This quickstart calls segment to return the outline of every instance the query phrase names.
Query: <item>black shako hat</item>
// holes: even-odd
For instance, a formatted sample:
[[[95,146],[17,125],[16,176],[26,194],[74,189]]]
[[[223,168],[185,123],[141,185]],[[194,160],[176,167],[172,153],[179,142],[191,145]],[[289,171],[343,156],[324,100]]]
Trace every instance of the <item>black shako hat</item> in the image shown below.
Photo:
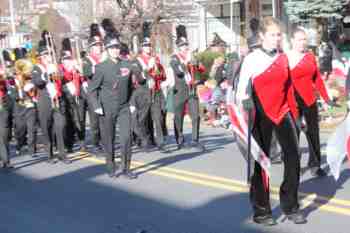
[[[99,25],[95,23],[94,23],[90,25],[90,34],[88,40],[88,46],[89,48],[97,44],[102,44],[101,34],[99,29]]]
[[[69,38],[65,38],[62,40],[61,55],[61,60],[70,59],[72,59],[73,58],[72,53],[72,49],[71,42]]]
[[[151,47],[151,38],[150,40],[151,34],[151,22],[144,22],[143,25],[143,36],[142,47]]]
[[[176,27],[176,43],[177,47],[187,46],[189,45],[187,37],[186,27],[184,25],[180,25]]]

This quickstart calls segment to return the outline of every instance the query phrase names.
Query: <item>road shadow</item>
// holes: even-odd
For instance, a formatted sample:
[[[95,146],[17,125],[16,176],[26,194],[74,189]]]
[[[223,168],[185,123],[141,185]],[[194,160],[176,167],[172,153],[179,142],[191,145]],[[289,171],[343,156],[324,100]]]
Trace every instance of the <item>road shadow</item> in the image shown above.
[[[316,177],[317,178],[312,178],[301,182],[299,191],[304,193],[311,194],[315,194],[317,199],[317,204],[312,204],[303,209],[303,213],[307,216],[311,213],[317,210],[322,206],[328,204],[330,199],[334,198],[338,190],[343,188],[343,184],[350,178],[350,170],[344,170],[339,177],[338,181],[335,180],[333,176],[328,176],[320,178]],[[300,196],[300,201],[304,200],[307,196]]]
[[[174,202],[158,195],[149,196],[137,191],[137,187],[143,186],[142,181],[112,180],[106,176],[102,165],[95,165],[61,174],[48,177],[40,176],[40,180],[15,172],[7,174],[0,174],[0,181],[2,185],[0,192],[0,210],[2,214],[0,226],[0,233],[63,233],[135,233],[139,232],[154,233],[230,233],[234,232],[245,233],[258,233],[265,232],[277,233],[291,232],[284,230],[281,225],[273,228],[266,228],[253,224],[250,219],[250,211],[247,193],[235,193],[223,195],[199,201],[193,196],[193,202],[188,201],[184,204]],[[177,191],[181,195],[192,195],[191,191]]]
[[[206,135],[201,138],[201,143],[206,147],[205,151],[193,151],[196,149],[190,148],[184,148],[180,150],[176,150],[178,153],[175,155],[170,155],[171,151],[163,154],[169,155],[143,165],[136,168],[135,169],[138,175],[140,175],[152,171],[156,170],[163,167],[169,166],[178,162],[192,159],[204,155],[215,156],[214,151],[218,151],[219,149],[223,149],[226,144],[232,143],[232,139],[228,137],[224,137],[217,135]],[[186,141],[189,141],[190,135],[185,135]]]

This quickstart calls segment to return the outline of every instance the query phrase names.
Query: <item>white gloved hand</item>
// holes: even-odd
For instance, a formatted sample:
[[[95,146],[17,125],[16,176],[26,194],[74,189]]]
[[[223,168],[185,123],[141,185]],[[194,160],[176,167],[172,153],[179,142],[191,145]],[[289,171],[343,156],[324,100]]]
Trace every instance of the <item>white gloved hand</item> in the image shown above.
[[[88,85],[87,81],[84,81],[82,84],[83,89],[87,94],[88,90]]]
[[[154,67],[156,63],[155,62],[155,58],[153,57],[151,58],[150,59],[148,65],[148,69],[150,69]]]
[[[53,64],[49,64],[47,68],[47,72],[49,75],[53,74],[57,72],[57,67]]]
[[[347,106],[349,110],[350,108],[350,101],[347,101]]]
[[[103,109],[101,108],[99,108],[94,111],[94,112],[99,115],[103,115]]]
[[[149,89],[153,89],[155,85],[155,81],[151,78],[147,80],[147,82]]]
[[[130,107],[130,112],[133,113],[135,112],[136,108],[135,106],[130,106],[129,109]]]
[[[75,65],[73,66],[75,70],[79,72],[80,73],[82,73],[82,68],[78,61],[76,60],[72,61],[75,62],[73,64]]]

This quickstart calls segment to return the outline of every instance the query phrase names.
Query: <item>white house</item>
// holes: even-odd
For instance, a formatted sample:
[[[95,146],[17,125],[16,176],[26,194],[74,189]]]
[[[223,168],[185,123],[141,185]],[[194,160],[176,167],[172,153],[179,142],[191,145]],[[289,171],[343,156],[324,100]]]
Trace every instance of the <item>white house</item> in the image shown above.
[[[249,21],[252,17],[256,17],[273,16],[280,17],[281,13],[281,1],[277,0],[194,0],[192,1],[187,1],[189,5],[188,9],[190,9],[187,14],[192,17],[183,17],[179,23],[183,23],[187,26],[188,36],[190,39],[192,49],[198,48],[202,50],[208,47],[212,40],[214,32],[218,33],[221,38],[227,42],[231,50],[237,50],[239,47],[243,37],[249,36],[249,31],[247,26]]]

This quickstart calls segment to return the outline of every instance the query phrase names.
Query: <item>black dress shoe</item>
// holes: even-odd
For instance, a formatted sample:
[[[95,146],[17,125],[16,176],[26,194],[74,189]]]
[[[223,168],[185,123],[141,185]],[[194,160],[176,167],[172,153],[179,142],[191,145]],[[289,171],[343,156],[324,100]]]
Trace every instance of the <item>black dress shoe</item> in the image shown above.
[[[184,147],[184,143],[179,143],[177,146],[178,151],[179,150],[183,148]]]
[[[66,153],[70,154],[74,152],[73,149],[74,148],[67,148],[66,151]]]
[[[300,211],[290,214],[286,215],[286,216],[288,220],[293,222],[295,224],[303,224],[307,223],[307,221],[305,217],[299,212]]]
[[[270,226],[277,225],[277,223],[275,219],[273,219],[271,215],[264,215],[262,216],[255,216],[253,217],[253,221],[258,224],[260,224],[266,226]]]
[[[137,177],[137,174],[134,173],[130,171],[124,171],[122,175],[124,177],[131,180],[134,179],[138,178]]]
[[[311,169],[310,167],[310,172],[313,177],[323,177],[327,176],[327,172],[325,172],[322,168],[316,167],[312,167]]]
[[[152,152],[151,151],[153,147],[152,145],[148,144],[141,147],[141,149],[146,153]]]
[[[1,164],[1,167],[5,169],[12,169],[15,167],[9,162],[5,162]]]
[[[93,145],[92,147],[92,151],[98,153],[103,152],[103,147],[99,144],[97,145]]]
[[[157,148],[160,152],[164,153],[168,152],[165,147],[165,144],[161,144],[157,146]]]
[[[71,159],[70,161],[66,156],[62,158],[60,158],[60,160],[61,162],[67,165],[72,163]]]
[[[190,146],[197,149],[201,151],[205,151],[206,149],[204,145],[199,142],[194,141],[194,142],[191,143]]]
[[[54,164],[58,162],[57,158],[49,158],[47,161],[47,163],[52,164]]]

